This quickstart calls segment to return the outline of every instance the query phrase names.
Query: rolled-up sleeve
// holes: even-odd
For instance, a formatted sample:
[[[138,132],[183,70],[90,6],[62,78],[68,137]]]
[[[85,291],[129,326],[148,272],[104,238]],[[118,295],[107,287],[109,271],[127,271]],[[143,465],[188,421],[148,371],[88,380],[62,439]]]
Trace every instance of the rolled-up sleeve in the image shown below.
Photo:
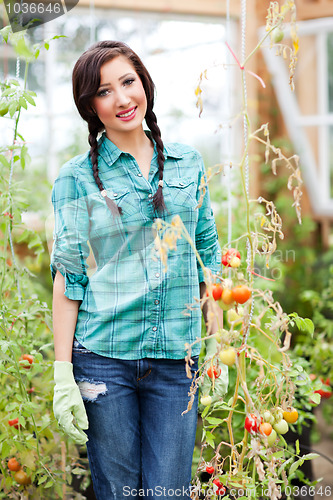
[[[198,221],[195,236],[195,240],[196,248],[205,267],[209,268],[214,275],[220,270],[221,258],[221,248],[218,239],[218,235],[215,220],[211,206],[210,197],[207,182],[207,178],[203,161],[199,154],[199,162],[200,166],[199,179],[197,195],[198,202],[203,192],[199,187],[204,185],[206,190],[202,200],[202,203],[199,209]],[[204,281],[204,272],[199,262],[197,262],[199,279],[199,283]]]
[[[86,196],[80,183],[75,175],[74,165],[66,164],[60,171],[60,173],[54,184],[51,197],[54,211],[55,223],[53,237],[54,241],[51,256],[51,264],[50,264],[52,279],[54,280],[57,270],[65,277],[65,295],[72,300],[83,300],[85,289],[88,283],[87,269],[87,265],[86,261],[90,251],[88,243],[89,217],[86,200]]]

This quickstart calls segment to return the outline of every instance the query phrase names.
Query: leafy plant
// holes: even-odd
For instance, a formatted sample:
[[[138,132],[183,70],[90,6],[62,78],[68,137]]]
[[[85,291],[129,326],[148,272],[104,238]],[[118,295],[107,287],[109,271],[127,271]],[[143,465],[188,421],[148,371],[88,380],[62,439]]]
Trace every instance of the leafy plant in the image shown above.
[[[312,452],[301,456],[298,441],[291,447],[283,436],[296,422],[288,423],[283,417],[292,407],[297,408],[297,426],[301,426],[307,418],[312,418],[311,409],[319,403],[318,384],[309,377],[309,362],[289,352],[293,330],[297,329],[311,337],[315,327],[309,318],[302,319],[297,313],[285,313],[273,295],[274,279],[261,275],[258,269],[269,269],[277,248],[277,241],[283,239],[282,220],[274,202],[261,196],[256,200],[249,199],[247,178],[250,159],[248,154],[251,140],[263,146],[265,163],[271,167],[273,174],[284,165],[288,171],[287,187],[292,194],[297,218],[301,223],[301,190],[302,182],[297,155],[289,156],[271,142],[268,123],[252,131],[244,92],[243,108],[238,116],[245,119],[246,135],[245,147],[240,161],[231,165],[239,174],[242,197],[237,199],[237,214],[244,214],[238,224],[236,236],[224,246],[220,272],[213,276],[204,266],[197,252],[197,258],[204,271],[207,293],[201,300],[201,307],[206,306],[208,320],[207,331],[209,332],[214,321],[218,323],[218,329],[214,336],[216,340],[216,353],[207,360],[203,349],[201,356],[201,365],[194,379],[187,411],[191,410],[195,392],[199,389],[206,390],[208,380],[209,392],[201,393],[202,445],[200,453],[195,455],[198,465],[192,487],[192,498],[206,497],[214,499],[223,494],[225,498],[263,498],[280,499],[284,491],[289,496],[288,487],[303,462],[317,457]],[[292,89],[299,42],[296,23],[296,8],[293,1],[288,0],[281,6],[276,2],[270,2],[267,18],[266,35],[244,61],[240,62],[230,46],[228,47],[239,68],[244,88],[246,72],[264,84],[260,77],[247,70],[248,61],[268,38],[280,55],[289,59],[290,85]],[[177,244],[178,238],[185,238],[196,252],[195,246],[178,216],[170,224],[158,219],[155,224],[159,237],[156,242],[156,248],[166,268],[168,254]],[[215,381],[219,376],[220,368],[227,361],[229,367],[229,390],[224,398],[215,396]],[[211,179],[231,164],[227,163],[209,168],[201,186],[202,198]],[[204,111],[204,97],[201,85],[209,70],[204,70],[200,76],[196,92],[199,115]],[[289,22],[291,45],[283,41],[287,18]],[[188,351],[187,362],[191,363],[192,344],[187,346]],[[202,473],[208,474],[208,482],[200,479]],[[233,260],[226,255],[233,247]],[[205,336],[201,339],[205,343],[210,336]],[[232,347],[237,355],[232,355]],[[221,308],[224,312],[221,321]]]
[[[37,499],[63,498],[66,491],[66,483],[71,483],[72,473],[88,477],[79,455],[77,447],[64,441],[57,427],[52,410],[53,380],[53,358],[50,310],[42,297],[35,293],[36,287],[33,273],[16,251],[24,245],[30,256],[30,264],[40,265],[45,247],[38,233],[26,227],[21,218],[22,213],[28,208],[26,188],[17,172],[22,171],[31,160],[26,143],[19,130],[22,107],[26,110],[35,105],[35,94],[26,87],[29,65],[38,58],[41,50],[49,48],[51,39],[31,46],[23,33],[13,34],[8,26],[0,31],[4,43],[10,43],[25,65],[24,84],[12,78],[0,83],[0,114],[2,120],[7,120],[8,126],[13,128],[12,143],[0,147],[0,297],[0,380],[2,396],[0,402],[0,498],[22,498],[25,494]],[[72,498],[83,498],[79,493],[72,492]]]

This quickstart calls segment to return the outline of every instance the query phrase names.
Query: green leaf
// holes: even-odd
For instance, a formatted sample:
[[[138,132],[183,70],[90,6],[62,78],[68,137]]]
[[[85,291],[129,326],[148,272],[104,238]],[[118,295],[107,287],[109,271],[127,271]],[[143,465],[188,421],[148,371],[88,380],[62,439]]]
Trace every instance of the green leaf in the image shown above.
[[[79,468],[80,467],[75,467],[75,468],[71,470],[71,473],[75,475],[83,475],[85,473],[85,469]]]
[[[27,102],[30,102],[28,103],[34,106],[36,106],[36,104],[34,100],[29,93],[25,92],[24,95],[25,98]]]
[[[223,421],[223,419],[219,418],[211,417],[207,417],[207,422],[215,426],[216,425],[218,425],[222,423]]]
[[[280,477],[282,470],[283,470],[287,467],[286,466],[294,460],[294,457],[293,456],[291,457],[282,464],[278,470],[278,474]]]
[[[50,46],[48,42],[45,42],[44,44],[44,48],[47,50],[49,50],[49,46]]]
[[[4,155],[0,154],[0,162],[7,168],[9,168],[10,163],[9,162]]]
[[[6,441],[2,443],[1,455],[3,459],[7,458],[9,456],[11,449],[11,445],[7,442]]]
[[[17,109],[17,104],[16,100],[12,102],[11,102],[9,106],[9,113],[11,118],[13,118],[13,116],[15,113]]]
[[[4,90],[1,95],[1,97],[5,97],[10,96],[14,94],[15,90],[11,88],[7,88],[9,89]]]
[[[49,478],[48,474],[43,476],[38,479],[38,485],[42,484],[48,480]]]
[[[302,456],[301,458],[304,460],[311,460],[319,457],[320,455],[316,453],[309,453],[307,454]]]
[[[304,460],[302,459],[298,459],[300,460],[295,461],[291,466],[289,470],[289,475],[292,475],[298,468],[299,467],[303,464]]]
[[[32,59],[34,55],[30,48],[28,46],[24,37],[21,37],[15,45],[14,47],[17,54],[23,58],[28,60]]]
[[[311,401],[314,401],[312,402],[318,405],[320,403],[321,399],[321,395],[318,393],[312,393],[310,397]]]
[[[27,105],[26,100],[22,97],[19,98],[19,103],[23,108],[27,110]]]
[[[11,26],[9,25],[1,29],[0,32],[1,36],[2,36],[6,43],[8,43],[8,38],[11,31]]]
[[[203,411],[201,415],[202,418],[204,418],[207,414],[209,410],[210,406],[206,406]]]
[[[300,453],[299,440],[297,439],[295,443],[295,451],[296,455],[299,455]]]
[[[206,440],[207,444],[209,444],[213,449],[215,446],[214,439],[214,435],[209,431],[206,431]]]

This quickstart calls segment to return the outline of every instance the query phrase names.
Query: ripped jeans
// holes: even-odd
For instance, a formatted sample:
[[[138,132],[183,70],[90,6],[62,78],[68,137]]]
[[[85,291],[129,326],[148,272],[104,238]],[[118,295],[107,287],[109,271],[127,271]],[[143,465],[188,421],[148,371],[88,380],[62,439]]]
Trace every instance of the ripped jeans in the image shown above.
[[[79,386],[84,401],[89,422],[87,449],[95,494],[98,500],[107,500],[128,498],[173,499],[190,499],[190,490],[191,470],[197,422],[197,393],[191,410],[182,416],[187,407],[191,380],[186,376],[184,359],[179,360],[146,358],[137,360],[126,360],[104,357],[91,352],[86,349],[74,339],[72,358],[75,379]],[[198,356],[191,368],[192,374],[197,370]]]

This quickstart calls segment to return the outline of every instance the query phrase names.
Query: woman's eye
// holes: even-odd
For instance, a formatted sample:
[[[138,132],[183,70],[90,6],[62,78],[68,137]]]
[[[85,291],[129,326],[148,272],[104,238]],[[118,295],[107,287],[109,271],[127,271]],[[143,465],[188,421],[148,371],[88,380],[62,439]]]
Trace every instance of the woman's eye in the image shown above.
[[[104,89],[99,91],[98,91],[96,95],[99,97],[101,97],[106,96],[109,92],[109,90],[108,89]]]
[[[127,86],[132,84],[135,80],[134,78],[131,78],[126,80],[122,83]]]

